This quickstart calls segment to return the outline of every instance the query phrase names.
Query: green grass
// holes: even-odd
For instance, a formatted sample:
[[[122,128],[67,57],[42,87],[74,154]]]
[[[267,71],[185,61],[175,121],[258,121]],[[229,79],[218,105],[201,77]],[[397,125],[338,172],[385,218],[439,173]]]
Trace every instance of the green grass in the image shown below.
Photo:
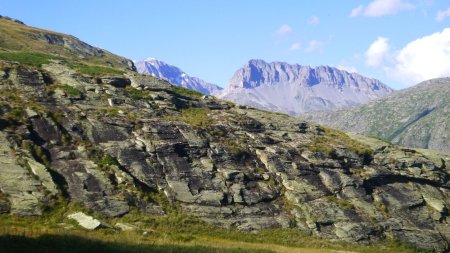
[[[79,73],[94,76],[99,76],[111,74],[118,75],[123,75],[124,71],[117,69],[103,66],[93,65],[89,65],[72,61],[66,58],[48,54],[34,52],[20,51],[13,51],[9,52],[0,52],[0,60],[9,61],[13,61],[18,62],[21,64],[27,65],[35,67],[40,67],[45,64],[49,64],[51,60],[64,60],[69,67],[79,72]]]
[[[344,133],[334,129],[322,127],[320,131],[323,131],[323,135],[319,135],[315,137],[309,145],[307,145],[308,149],[313,152],[322,152],[331,155],[335,151],[335,147],[340,146],[348,149],[354,152],[363,157],[365,161],[369,159],[373,152],[373,151],[369,146],[358,141],[354,140]]]
[[[179,95],[190,97],[198,98],[203,96],[204,94],[201,93],[196,91],[179,86],[175,85],[172,85],[171,90],[173,92]]]
[[[108,242],[90,239],[79,236],[69,235],[44,235],[36,237],[31,237],[12,235],[0,236],[0,247],[3,252],[14,253],[27,253],[31,252],[36,253],[49,253],[53,252],[57,253],[61,252],[68,253],[85,253],[89,252],[102,253],[129,253],[150,252],[155,253],[159,252],[188,253],[204,253],[219,252],[230,253],[247,252],[251,253],[264,252],[272,252],[267,250],[259,250],[231,249],[220,249],[219,246],[215,248],[202,246],[168,245],[144,244],[119,243],[115,242]]]
[[[98,252],[236,252],[278,252],[294,252],[329,253],[339,250],[350,252],[379,253],[391,252],[402,253],[412,253],[427,252],[408,245],[392,241],[370,245],[361,245],[330,241],[311,236],[302,231],[295,229],[268,229],[262,230],[257,233],[240,232],[233,229],[222,229],[205,223],[195,218],[175,214],[171,214],[165,217],[145,215],[133,212],[121,218],[102,220],[109,224],[114,224],[119,221],[129,223],[140,222],[139,229],[135,231],[121,232],[117,230],[106,228],[93,231],[86,231],[77,227],[74,222],[66,219],[67,214],[78,210],[75,206],[63,207],[59,205],[52,214],[47,214],[39,218],[22,218],[6,215],[0,215],[0,249],[9,249],[5,252]],[[75,225],[73,229],[64,229],[62,226]]]
[[[341,207],[345,209],[353,209],[355,208],[353,204],[352,204],[347,200],[339,198],[338,198],[335,196],[325,196],[324,198],[327,202],[331,203],[335,203],[339,205]]]
[[[169,116],[165,117],[166,120],[173,121],[179,121],[184,122],[194,127],[201,127],[205,128],[210,126],[210,125],[214,123],[214,121],[209,114],[210,110],[207,108],[199,108],[191,107],[189,108],[180,110],[180,115],[176,116]]]
[[[108,67],[93,65],[88,65],[86,64],[70,62],[66,64],[71,68],[74,69],[80,73],[83,74],[92,76],[96,76],[111,75],[109,74],[116,75],[123,75],[124,71],[117,69]]]
[[[65,84],[67,85],[62,86],[62,90],[70,97],[80,97],[82,94],[82,92],[78,89],[72,86]]]
[[[19,64],[31,65],[29,66],[39,67],[43,65],[43,64],[47,64],[50,63],[50,60],[59,60],[63,58],[56,56],[47,54],[32,52],[16,51],[14,52],[0,52],[0,60],[9,61],[15,61],[21,63]]]
[[[113,157],[109,155],[105,155],[102,159],[99,159],[94,161],[97,165],[101,167],[114,166],[120,166],[120,164],[115,157]]]
[[[137,90],[137,89],[130,86],[126,86],[125,89],[126,95],[134,100],[142,100],[146,99],[149,100],[153,100],[150,91],[144,90]]]

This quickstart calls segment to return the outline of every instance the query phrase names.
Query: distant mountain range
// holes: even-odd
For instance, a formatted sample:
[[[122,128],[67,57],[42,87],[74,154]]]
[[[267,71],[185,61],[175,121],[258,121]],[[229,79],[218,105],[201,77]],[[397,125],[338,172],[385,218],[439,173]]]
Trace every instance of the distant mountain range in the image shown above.
[[[428,148],[450,153],[450,78],[440,78],[423,82],[413,87],[396,92],[386,97],[352,109],[333,112],[312,113],[305,116],[306,119],[315,121],[341,130],[358,132],[367,135],[375,136],[401,145],[424,148]]]
[[[222,90],[223,88],[217,85],[209,83],[201,79],[196,77],[192,77],[187,74],[179,68],[168,64],[162,61],[158,60],[154,58],[149,58],[142,61],[135,62],[138,73],[151,75],[158,78],[164,79],[168,81],[173,84],[197,91],[208,95],[216,93]]]
[[[352,73],[329,66],[322,66],[314,67],[288,64],[281,62],[268,63],[262,60],[250,60],[244,67],[236,71],[225,90],[217,96],[221,98],[241,104],[249,105],[262,109],[287,113],[293,115],[314,111],[326,111],[344,108],[353,107],[384,96],[394,91],[376,79],[368,78],[356,73]]]

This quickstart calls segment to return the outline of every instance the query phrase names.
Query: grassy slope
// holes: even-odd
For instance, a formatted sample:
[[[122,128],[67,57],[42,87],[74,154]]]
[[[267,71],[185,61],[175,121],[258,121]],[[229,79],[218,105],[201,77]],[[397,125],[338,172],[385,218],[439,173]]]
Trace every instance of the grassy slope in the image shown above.
[[[90,65],[96,65],[112,67],[122,69],[128,67],[122,61],[124,58],[105,51],[100,57],[84,57],[80,60],[80,52],[69,48],[53,44],[50,44],[41,38],[43,34],[54,35],[60,36],[74,40],[78,40],[75,37],[55,32],[19,24],[18,23],[0,18],[0,52],[28,52],[51,55],[55,58],[64,58]]]

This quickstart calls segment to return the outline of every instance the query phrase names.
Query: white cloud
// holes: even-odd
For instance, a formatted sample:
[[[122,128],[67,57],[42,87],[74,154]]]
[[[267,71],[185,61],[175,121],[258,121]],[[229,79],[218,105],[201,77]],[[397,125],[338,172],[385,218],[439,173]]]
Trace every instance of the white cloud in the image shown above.
[[[289,25],[285,24],[281,26],[275,31],[275,35],[276,34],[280,36],[283,36],[293,31],[293,30]]]
[[[426,80],[434,78],[450,76],[450,28],[446,28],[442,32],[438,32],[415,40],[409,43],[396,54],[394,58],[394,65],[388,69],[388,75],[400,81],[410,85]]]
[[[300,49],[301,48],[301,44],[299,43],[293,43],[290,48],[291,51],[295,51]]]
[[[353,17],[355,17],[361,15],[364,11],[364,6],[362,5],[357,6],[359,7],[354,8],[351,12],[350,16]]]
[[[338,69],[346,71],[350,73],[354,73],[358,71],[357,70],[355,67],[351,66],[342,65],[339,65],[335,67],[338,68]]]
[[[447,10],[439,11],[436,15],[435,19],[437,22],[441,22],[442,21],[446,18],[450,16],[450,6]]]
[[[384,37],[378,37],[378,39],[372,43],[368,49],[365,53],[365,61],[368,66],[377,67],[381,65],[385,60],[388,56],[389,52],[389,48],[388,39]]]
[[[305,52],[312,52],[316,50],[321,48],[323,46],[323,42],[316,40],[311,40],[310,42],[309,40],[308,46],[305,50]]]
[[[317,25],[321,22],[320,21],[319,17],[315,16],[311,16],[307,21],[308,24],[313,25]]]
[[[408,2],[404,2],[403,0],[374,0],[369,3],[367,7],[360,5],[352,10],[350,16],[354,17],[362,15],[369,17],[375,17],[388,15],[392,15],[396,14],[401,11],[414,9],[415,7],[414,5]]]

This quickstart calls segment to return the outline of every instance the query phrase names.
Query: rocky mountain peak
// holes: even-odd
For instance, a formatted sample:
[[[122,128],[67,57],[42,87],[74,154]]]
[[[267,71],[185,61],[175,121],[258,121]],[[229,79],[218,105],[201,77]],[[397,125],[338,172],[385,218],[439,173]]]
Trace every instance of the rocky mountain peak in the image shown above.
[[[223,89],[219,86],[214,84],[208,83],[201,79],[194,77],[190,76],[179,68],[166,63],[155,58],[148,58],[144,60],[136,62],[137,70],[139,73],[149,75],[166,80],[173,84],[187,88],[195,90],[204,94],[213,94]]]
[[[356,73],[352,73],[329,66],[320,66],[314,67],[295,64],[290,64],[283,62],[274,62],[268,63],[262,60],[251,60],[235,73],[234,76],[230,79],[228,88],[218,96],[222,98],[242,104],[254,106],[258,108],[278,111],[291,114],[297,114],[310,111],[324,111],[355,106],[384,96],[394,91],[379,81],[375,79],[365,77]]]

